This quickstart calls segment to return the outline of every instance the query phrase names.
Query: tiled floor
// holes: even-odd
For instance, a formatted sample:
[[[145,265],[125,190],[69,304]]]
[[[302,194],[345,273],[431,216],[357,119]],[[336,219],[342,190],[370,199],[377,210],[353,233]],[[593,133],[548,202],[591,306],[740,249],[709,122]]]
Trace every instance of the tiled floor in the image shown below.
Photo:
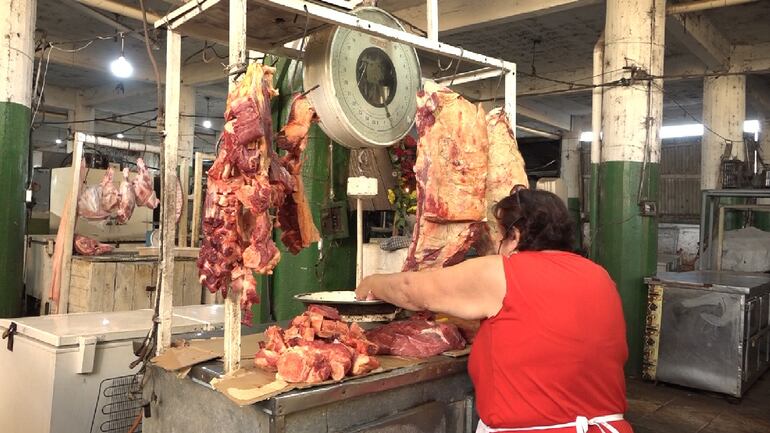
[[[625,416],[632,424],[636,433],[770,433],[770,372],[762,378],[738,401],[729,399],[722,395],[704,392],[670,385],[649,383],[633,379],[627,380],[628,410]]]

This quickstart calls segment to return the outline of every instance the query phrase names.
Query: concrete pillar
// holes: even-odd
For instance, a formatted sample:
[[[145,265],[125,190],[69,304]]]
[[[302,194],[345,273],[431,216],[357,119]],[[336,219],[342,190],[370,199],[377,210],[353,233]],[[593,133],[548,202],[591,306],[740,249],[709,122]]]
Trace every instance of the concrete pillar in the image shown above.
[[[21,315],[23,291],[22,271],[24,252],[24,236],[26,229],[25,184],[28,174],[30,110],[34,51],[33,40],[36,16],[36,0],[0,0],[0,106],[0,196],[4,202],[0,209],[0,317],[15,317]]]
[[[602,106],[602,126],[603,136],[598,178],[599,192],[597,234],[597,261],[606,268],[616,284],[622,301],[626,323],[629,357],[626,369],[629,374],[640,374],[642,365],[643,339],[647,293],[643,278],[654,274],[656,269],[657,223],[655,216],[649,211],[658,198],[660,143],[659,133],[662,117],[662,80],[642,80],[629,86],[609,86],[604,88]],[[605,43],[604,58],[605,82],[612,82],[631,75],[625,68],[631,66],[639,69],[639,76],[651,75],[658,76],[663,74],[665,17],[665,0],[607,0],[606,6]]]
[[[582,179],[580,167],[580,150],[579,146],[580,128],[578,123],[573,119],[571,131],[564,134],[561,141],[561,177],[567,190],[567,206],[575,224],[576,247],[582,248],[582,232],[581,213],[580,190]]]
[[[75,132],[82,132],[88,134],[93,134],[95,131],[95,122],[92,120],[96,117],[94,108],[85,104],[84,102],[85,98],[81,91],[76,93],[74,104],[74,109],[67,112],[69,122],[74,122],[69,125],[72,134],[67,142],[67,152],[73,152],[73,144],[72,140]]]
[[[763,159],[763,163],[770,169],[770,113],[768,113],[767,117],[766,117],[760,121],[759,142],[759,147],[760,155]]]
[[[745,160],[745,148],[743,140],[743,131],[745,118],[746,96],[746,77],[741,75],[728,75],[730,76],[708,77],[704,78],[703,107],[703,122],[709,129],[704,128],[704,134],[702,140],[701,165],[701,190],[722,188],[719,182],[720,161],[729,142],[733,143],[729,158]]]

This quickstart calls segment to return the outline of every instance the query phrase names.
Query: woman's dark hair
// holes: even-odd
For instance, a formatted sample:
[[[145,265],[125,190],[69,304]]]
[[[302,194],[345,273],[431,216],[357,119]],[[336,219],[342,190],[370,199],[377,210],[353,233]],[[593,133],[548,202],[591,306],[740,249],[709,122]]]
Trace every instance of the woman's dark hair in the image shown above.
[[[550,192],[542,190],[519,189],[515,187],[512,194],[498,202],[494,208],[494,214],[503,232],[503,238],[507,239],[512,237],[514,233],[514,227],[520,231],[520,237],[517,249],[521,251],[532,251],[551,250],[574,251],[574,224],[564,203],[558,196]]]

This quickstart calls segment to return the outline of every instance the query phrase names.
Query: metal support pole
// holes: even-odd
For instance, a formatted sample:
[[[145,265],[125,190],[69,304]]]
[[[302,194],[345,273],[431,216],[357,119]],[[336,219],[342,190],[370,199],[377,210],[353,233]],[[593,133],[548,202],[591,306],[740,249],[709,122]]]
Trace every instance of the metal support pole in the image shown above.
[[[504,88],[505,93],[504,96],[504,110],[510,125],[515,126],[516,124],[516,67],[514,63],[511,71],[509,71],[505,74],[504,81],[505,79]],[[516,128],[512,128],[515,136]]]
[[[434,41],[438,41],[439,26],[438,7],[438,0],[426,0],[427,4],[426,6],[427,16],[427,38]]]
[[[176,232],[177,155],[179,142],[181,53],[181,35],[172,30],[167,30],[167,36],[165,104],[165,122],[164,127],[165,133],[163,151],[163,164],[161,168],[161,231],[162,235],[160,256],[161,260],[160,267],[161,277],[159,311],[160,324],[157,351],[158,355],[171,346],[171,335],[173,303],[174,275],[174,256]]]
[[[229,290],[225,303],[224,346],[224,369],[226,374],[230,374],[238,370],[240,366],[241,346],[241,292],[236,290]],[[247,11],[247,0],[229,0],[229,60],[230,66],[245,64],[247,56],[246,43],[247,31],[246,27]],[[236,78],[233,74],[228,81],[228,90],[233,91],[236,86]]]
[[[356,287],[358,286],[363,278],[363,215],[362,202],[360,197],[356,197],[356,232],[357,236],[356,241],[357,252],[356,261]]]

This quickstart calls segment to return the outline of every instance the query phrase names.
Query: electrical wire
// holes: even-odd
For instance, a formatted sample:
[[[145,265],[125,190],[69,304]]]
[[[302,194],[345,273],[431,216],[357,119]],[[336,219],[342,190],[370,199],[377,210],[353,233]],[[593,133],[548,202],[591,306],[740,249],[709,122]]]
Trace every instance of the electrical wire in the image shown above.
[[[702,124],[705,130],[706,130],[723,140],[727,143],[731,143],[734,141],[725,137],[714,130],[700,119],[687,110],[687,109],[668,93],[664,89],[663,87],[651,80],[652,85],[656,87],[674,103],[680,109],[689,117],[697,123]]]
[[[153,109],[141,110],[127,113],[123,114],[113,115],[97,118],[97,117],[90,119],[83,120],[63,121],[48,121],[40,122],[39,125],[75,124],[92,122],[101,121],[105,121],[109,122],[119,118],[140,114],[152,112],[156,112],[157,108],[151,108]]]

